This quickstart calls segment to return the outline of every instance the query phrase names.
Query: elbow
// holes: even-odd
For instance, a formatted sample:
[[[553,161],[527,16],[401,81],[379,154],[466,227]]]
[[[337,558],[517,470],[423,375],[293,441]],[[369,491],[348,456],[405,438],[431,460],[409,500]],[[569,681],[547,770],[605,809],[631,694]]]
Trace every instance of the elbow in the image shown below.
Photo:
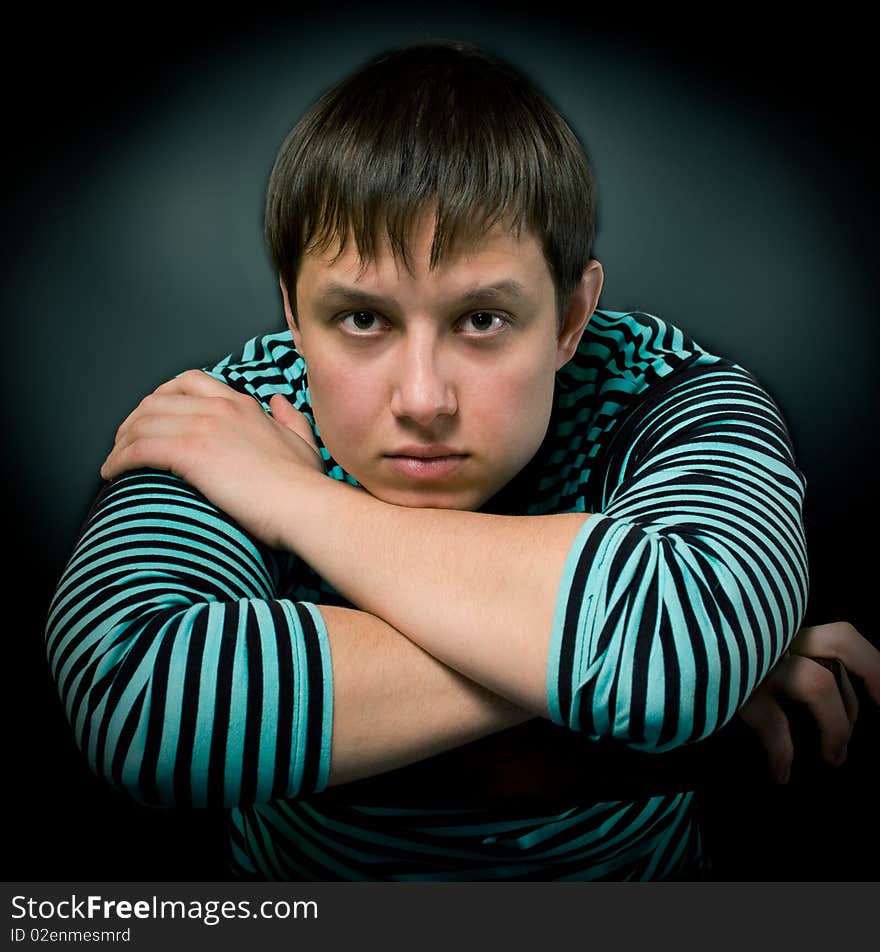
[[[572,661],[570,702],[560,721],[593,737],[613,739],[641,751],[662,752],[702,740],[726,725],[775,663],[800,626],[806,603],[806,576],[756,568],[685,546],[679,538],[642,537],[644,561],[629,586],[603,589],[579,614],[581,652]]]
[[[806,589],[799,598],[791,586],[775,585],[753,576],[751,585],[743,584],[744,574],[719,570],[712,585],[697,585],[692,577],[688,586],[674,585],[660,599],[662,607],[653,632],[643,647],[640,638],[635,637],[628,717],[618,713],[611,730],[621,727],[627,743],[642,750],[662,752],[706,739],[730,721],[777,661],[794,636],[803,617]],[[756,597],[757,585],[765,585],[760,597]]]
[[[777,612],[762,613],[741,611],[734,598],[726,598],[719,592],[711,624],[707,619],[695,620],[693,616],[668,625],[658,638],[661,648],[645,664],[643,693],[644,705],[635,707],[625,727],[627,742],[640,749],[662,752],[706,739],[729,723],[779,658],[798,628],[800,617]]]
[[[140,621],[114,624],[109,621],[79,628],[48,624],[47,645],[51,671],[76,742],[94,775],[142,805],[163,807],[178,805],[186,801],[176,767],[177,759],[168,748],[169,727],[181,720],[173,710],[173,689],[169,682],[169,665],[161,663],[162,644],[157,635],[167,624],[167,610]]]

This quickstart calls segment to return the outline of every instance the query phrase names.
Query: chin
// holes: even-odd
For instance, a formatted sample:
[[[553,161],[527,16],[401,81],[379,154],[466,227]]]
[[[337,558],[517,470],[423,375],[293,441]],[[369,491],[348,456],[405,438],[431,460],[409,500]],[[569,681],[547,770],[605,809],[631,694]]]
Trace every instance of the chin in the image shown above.
[[[463,511],[475,511],[489,498],[488,494],[461,491],[457,493],[439,489],[417,488],[411,489],[364,486],[371,495],[380,500],[393,505],[408,508],[445,509]]]

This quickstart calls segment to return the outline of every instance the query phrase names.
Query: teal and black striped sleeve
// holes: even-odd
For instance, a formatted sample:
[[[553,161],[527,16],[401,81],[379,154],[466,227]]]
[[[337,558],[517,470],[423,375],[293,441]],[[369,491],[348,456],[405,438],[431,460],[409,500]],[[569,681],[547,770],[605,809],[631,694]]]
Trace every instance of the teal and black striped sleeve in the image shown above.
[[[702,739],[730,719],[779,657],[800,626],[807,602],[807,561],[802,512],[806,481],[794,462],[791,442],[778,407],[750,374],[734,363],[713,358],[691,360],[650,387],[622,418],[594,475],[593,510],[570,550],[559,591],[548,662],[548,702],[552,721],[595,737],[613,738],[639,749],[659,751]]]
[[[80,748],[98,775],[148,805],[239,805],[321,791],[327,784],[332,723],[332,676],[326,630],[315,604],[281,598],[287,559],[264,548],[190,486],[170,474],[143,470],[122,476],[104,488],[90,514],[51,603],[47,626],[47,650],[52,672]]]
[[[267,549],[187,483],[164,472],[144,470],[124,475],[104,488],[91,511],[51,603],[45,636],[51,669],[79,746],[97,774],[142,802],[155,805],[240,806],[319,792],[326,786],[329,770],[333,692],[330,652],[324,622],[315,602],[327,595],[310,569],[294,557]],[[304,365],[287,332],[250,339],[239,359],[229,356],[206,372],[258,401],[266,411],[271,394],[282,392],[296,406],[309,411]]]

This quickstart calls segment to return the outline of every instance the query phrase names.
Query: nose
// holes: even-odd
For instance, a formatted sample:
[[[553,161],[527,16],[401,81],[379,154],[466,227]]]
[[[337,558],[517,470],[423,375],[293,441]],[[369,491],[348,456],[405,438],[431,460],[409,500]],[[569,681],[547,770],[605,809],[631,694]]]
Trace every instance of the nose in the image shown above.
[[[422,427],[430,426],[438,417],[454,415],[458,410],[455,386],[438,351],[437,341],[429,335],[414,334],[406,340],[397,356],[391,404],[391,409],[396,417],[410,420]]]

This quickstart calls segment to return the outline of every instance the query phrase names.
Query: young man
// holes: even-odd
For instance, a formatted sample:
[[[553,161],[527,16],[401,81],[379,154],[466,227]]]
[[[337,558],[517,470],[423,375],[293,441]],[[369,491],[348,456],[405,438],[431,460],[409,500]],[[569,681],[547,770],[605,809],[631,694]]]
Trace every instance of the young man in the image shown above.
[[[700,875],[705,866],[690,792],[597,802],[572,801],[552,811],[514,800],[507,809],[414,804],[393,793],[380,805],[319,795],[327,787],[378,774],[538,717],[592,737],[659,752],[704,738],[734,716],[770,671],[793,697],[792,666],[824,679],[823,736],[827,758],[840,760],[852,720],[852,690],[804,657],[774,667],[795,638],[805,609],[808,579],[801,513],[804,485],[778,408],[749,374],[653,316],[596,311],[604,275],[592,255],[594,195],[589,163],[567,124],[522,77],[473,50],[434,44],[382,56],[321,97],[283,144],[268,187],[266,234],[280,280],[289,331],[257,339],[207,372],[191,371],[158,388],[124,423],[101,472],[111,483],[98,500],[52,602],[47,633],[50,662],[81,747],[98,773],[148,803],[228,805],[233,864],[240,876],[331,879],[650,879]],[[880,698],[877,658],[857,635],[839,627],[799,635],[799,652],[840,655]],[[769,747],[786,744],[763,716],[754,721]],[[771,695],[757,693],[750,707],[766,714]],[[772,751],[783,771],[789,753]]]

